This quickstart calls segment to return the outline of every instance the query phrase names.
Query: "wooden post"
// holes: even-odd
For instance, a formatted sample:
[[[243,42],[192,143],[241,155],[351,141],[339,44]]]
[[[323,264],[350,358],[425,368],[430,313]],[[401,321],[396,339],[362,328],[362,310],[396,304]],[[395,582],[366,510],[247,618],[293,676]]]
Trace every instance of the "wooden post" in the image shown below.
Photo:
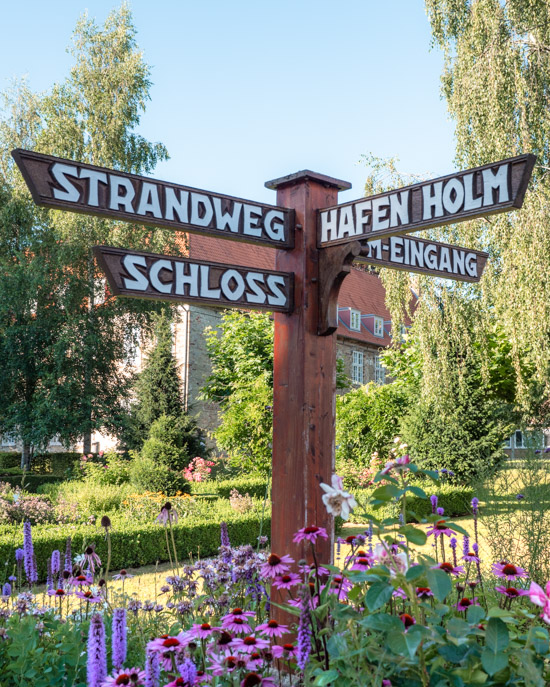
[[[276,269],[295,273],[295,309],[290,315],[275,313],[273,462],[271,550],[280,555],[289,554],[297,561],[311,559],[309,543],[292,543],[293,534],[302,527],[315,525],[326,528],[330,539],[318,541],[319,560],[328,563],[333,561],[334,535],[333,517],[327,514],[322,498],[321,482],[330,483],[334,469],[336,363],[336,333],[319,337],[320,251],[317,247],[317,210],[337,203],[338,190],[351,188],[348,183],[308,171],[304,171],[265,183],[267,187],[277,190],[277,204],[296,211],[295,248],[291,251],[277,251]]]

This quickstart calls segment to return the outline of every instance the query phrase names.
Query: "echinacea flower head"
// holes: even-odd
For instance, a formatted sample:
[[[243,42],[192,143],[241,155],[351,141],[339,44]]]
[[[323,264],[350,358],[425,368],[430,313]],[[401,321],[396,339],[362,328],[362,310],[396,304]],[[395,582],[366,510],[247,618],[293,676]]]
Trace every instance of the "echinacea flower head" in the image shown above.
[[[467,562],[471,562],[478,563],[480,562],[479,555],[478,557],[474,551],[466,551],[463,556],[462,559]]]
[[[509,580],[514,580],[518,578],[524,578],[528,577],[527,572],[522,568],[513,564],[504,561],[493,564],[492,571],[495,576]]]
[[[90,590],[84,591],[76,591],[75,596],[84,600],[89,603],[99,603],[103,601],[102,597],[101,597]]]
[[[464,572],[464,566],[455,566],[449,562],[443,562],[431,568],[433,569],[439,569],[445,572],[450,575],[458,576]]]
[[[459,611],[465,611],[471,606],[475,605],[479,605],[476,597],[471,598],[463,597],[457,602],[456,607]]]
[[[251,672],[246,674],[240,684],[240,687],[275,687],[276,683],[272,677],[262,677],[259,673]]]
[[[331,486],[325,483],[319,484],[326,493],[322,496],[322,500],[325,505],[327,512],[335,517],[339,516],[344,520],[348,520],[350,513],[358,504],[352,494],[343,489],[343,479],[334,473],[331,479]]]
[[[262,564],[260,571],[261,576],[265,578],[271,577],[272,578],[289,572],[289,566],[295,561],[288,555],[280,556],[274,553],[271,553],[265,563]]]
[[[273,587],[280,589],[290,589],[300,583],[301,579],[299,575],[295,573],[287,573],[273,578],[272,583]]]
[[[163,655],[168,652],[176,652],[181,650],[185,646],[183,632],[176,636],[163,635],[151,641],[147,645],[147,650],[151,652],[155,652],[163,654]]]
[[[123,581],[127,579],[131,579],[135,576],[133,575],[128,573],[126,569],[121,569],[119,573],[113,576],[113,579],[118,581],[122,580]]]
[[[241,617],[233,617],[228,620],[223,621],[222,626],[223,630],[228,630],[231,632],[238,634],[249,634],[253,631],[250,625],[249,625],[245,616]]]
[[[372,560],[369,556],[365,555],[356,555],[354,558],[353,563],[350,569],[353,570],[364,571],[368,570],[371,566]]]
[[[282,645],[274,644],[272,647],[272,653],[275,658],[280,659],[290,660],[295,658],[297,654],[297,647],[295,644],[287,643]]]
[[[133,667],[134,668],[122,668],[114,672],[112,676],[107,677],[103,683],[102,687],[117,687],[121,686],[134,687],[139,687],[144,685],[145,677],[145,672],[137,668]]]
[[[95,551],[95,544],[90,544],[92,545],[87,546],[84,552],[84,556],[85,562],[92,573],[96,572],[95,571],[95,566],[101,566],[101,559]]]
[[[306,540],[314,544],[319,537],[324,539],[328,539],[328,534],[325,528],[319,527],[313,525],[301,529],[297,532],[295,534],[293,538],[293,543],[298,543],[304,540]]]
[[[454,533],[447,525],[446,520],[439,520],[432,525],[426,532],[427,536],[434,536],[436,539],[440,536],[444,535],[450,537],[452,537]]]
[[[269,642],[262,638],[250,635],[242,638],[235,638],[233,641],[233,648],[244,653],[250,653],[269,648]]]
[[[276,620],[272,619],[267,622],[257,626],[255,631],[261,632],[266,635],[270,637],[280,637],[289,632],[288,626],[279,624]]]
[[[404,625],[406,629],[415,624],[416,624],[416,620],[410,614],[404,613],[400,615],[400,618]]]
[[[170,502],[168,500],[162,507],[160,513],[156,518],[157,522],[166,526],[168,524],[177,523],[179,518],[177,513]]]
[[[417,587],[416,590],[416,594],[417,598],[426,598],[433,597],[433,593],[429,587]]]
[[[92,584],[92,577],[87,574],[80,574],[80,575],[73,577],[69,579],[69,584],[76,587],[88,586]]]
[[[221,628],[212,626],[207,622],[202,623],[198,623],[194,624],[188,632],[188,637],[195,637],[200,639],[204,639],[210,637],[214,632],[219,630]]]
[[[513,587],[507,587],[503,585],[494,587],[496,592],[502,594],[508,598],[517,598],[520,596],[529,596],[529,590],[524,589],[520,589]]]
[[[49,596],[53,596],[57,598],[63,598],[73,593],[68,590],[66,590],[62,588],[57,588],[59,589],[51,589],[47,592]]]

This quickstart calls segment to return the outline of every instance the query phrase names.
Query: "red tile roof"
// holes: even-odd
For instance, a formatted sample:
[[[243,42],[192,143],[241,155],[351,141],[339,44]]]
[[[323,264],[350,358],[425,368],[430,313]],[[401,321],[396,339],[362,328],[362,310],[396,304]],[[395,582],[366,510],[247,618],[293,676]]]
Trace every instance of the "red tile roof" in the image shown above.
[[[339,320],[338,335],[378,346],[387,346],[391,344],[390,329],[390,314],[385,304],[385,290],[378,276],[360,269],[352,268],[351,272],[345,279],[341,287],[338,301],[339,309]],[[251,266],[262,269],[275,269],[275,250],[268,247],[262,247],[240,242],[218,239],[194,234],[188,235],[189,249],[189,256],[195,259],[244,266]],[[359,310],[362,316],[361,331],[354,331],[349,328],[349,308]],[[369,320],[368,315],[375,315],[384,319],[384,337],[374,336],[372,319]]]

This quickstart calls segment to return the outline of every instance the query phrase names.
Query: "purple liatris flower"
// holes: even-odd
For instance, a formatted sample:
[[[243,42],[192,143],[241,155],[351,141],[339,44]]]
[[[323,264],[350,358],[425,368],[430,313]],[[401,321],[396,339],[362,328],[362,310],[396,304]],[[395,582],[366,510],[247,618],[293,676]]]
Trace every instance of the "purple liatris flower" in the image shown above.
[[[444,508],[440,507],[439,506],[436,510],[437,515],[442,516],[444,515]]]
[[[54,588],[53,582],[53,578],[51,566],[51,560],[48,560],[47,567],[47,580],[46,584],[47,588],[48,591]]]
[[[160,675],[160,671],[159,654],[155,651],[148,650],[146,654],[145,667],[145,676],[144,687],[159,687]]]
[[[438,501],[438,496],[436,495],[431,495],[430,498],[431,505],[432,509],[432,513],[435,514]]]
[[[12,589],[10,584],[11,583],[7,582],[3,585],[2,590],[2,595],[3,597],[7,597],[11,596]]]
[[[473,497],[471,503],[472,510],[475,516],[477,514],[478,510],[479,503],[479,499],[477,497]]]
[[[466,556],[469,554],[470,550],[470,546],[469,537],[465,536],[463,539],[463,555]]]
[[[126,660],[127,650],[127,634],[126,609],[122,608],[118,608],[113,611],[112,630],[112,663],[115,668],[121,668]]]
[[[178,665],[178,669],[182,678],[184,682],[184,687],[192,687],[195,683],[197,672],[195,665],[191,659],[186,658],[183,664]]]
[[[102,616],[98,614],[94,614],[91,619],[88,636],[87,651],[87,687],[100,687],[107,676],[107,659],[105,639],[105,631]]]
[[[229,547],[231,546],[228,532],[227,523],[223,520],[220,525],[221,542],[221,546],[225,547]]]
[[[24,524],[24,541],[23,545],[24,557],[24,567],[28,582],[31,584],[37,582],[38,578],[34,556],[34,552],[32,540],[32,531],[30,522],[27,520]]]
[[[59,550],[53,550],[51,557],[51,569],[52,575],[56,575],[60,572],[61,568],[61,555]]]
[[[457,566],[457,555],[456,551],[457,547],[457,541],[456,537],[451,537],[449,544],[452,551],[453,558],[453,562],[455,567]]]
[[[24,550],[21,548],[17,548],[15,552],[15,557],[16,563],[20,564],[23,562],[24,558]]]
[[[65,571],[72,572],[72,562],[71,541],[71,537],[68,537],[66,541],[64,568]]]
[[[309,659],[311,648],[311,621],[309,607],[309,593],[308,588],[304,586],[301,593],[301,612],[299,621],[297,641],[298,648],[297,655],[297,664],[303,672]]]

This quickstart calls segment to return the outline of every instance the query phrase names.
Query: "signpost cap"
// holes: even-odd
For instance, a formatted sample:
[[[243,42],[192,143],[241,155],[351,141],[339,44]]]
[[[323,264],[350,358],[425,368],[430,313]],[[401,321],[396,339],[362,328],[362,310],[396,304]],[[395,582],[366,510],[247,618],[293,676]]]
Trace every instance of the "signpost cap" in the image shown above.
[[[341,191],[352,189],[352,184],[348,182],[308,170],[303,170],[298,172],[291,174],[265,182],[265,187],[276,190],[284,186],[291,185],[311,179],[327,187],[334,187]]]

